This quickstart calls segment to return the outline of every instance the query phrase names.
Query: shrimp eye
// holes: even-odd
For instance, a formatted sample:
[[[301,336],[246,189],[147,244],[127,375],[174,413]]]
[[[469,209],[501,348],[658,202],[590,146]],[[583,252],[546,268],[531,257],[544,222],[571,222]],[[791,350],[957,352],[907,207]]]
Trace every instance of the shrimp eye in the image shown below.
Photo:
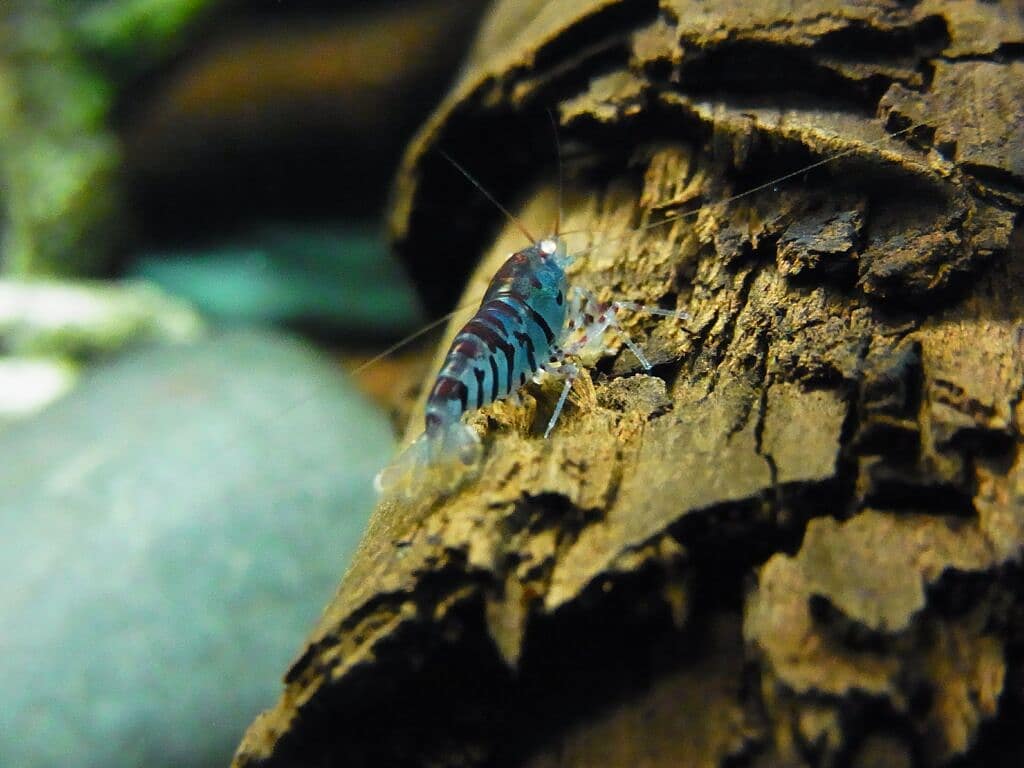
[[[540,249],[543,255],[548,256],[553,255],[557,249],[557,245],[555,241],[549,238],[541,241],[539,244]]]

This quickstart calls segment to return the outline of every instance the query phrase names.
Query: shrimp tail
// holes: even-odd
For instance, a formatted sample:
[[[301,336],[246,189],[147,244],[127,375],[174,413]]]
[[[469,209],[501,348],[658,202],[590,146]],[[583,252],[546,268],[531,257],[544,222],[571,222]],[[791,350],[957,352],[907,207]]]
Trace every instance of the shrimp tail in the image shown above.
[[[482,454],[482,448],[479,436],[472,428],[460,422],[455,422],[433,436],[422,432],[417,439],[403,450],[393,462],[378,473],[375,479],[375,488],[381,497],[403,496],[409,498],[419,491],[429,488],[438,491],[451,491],[478,468]]]

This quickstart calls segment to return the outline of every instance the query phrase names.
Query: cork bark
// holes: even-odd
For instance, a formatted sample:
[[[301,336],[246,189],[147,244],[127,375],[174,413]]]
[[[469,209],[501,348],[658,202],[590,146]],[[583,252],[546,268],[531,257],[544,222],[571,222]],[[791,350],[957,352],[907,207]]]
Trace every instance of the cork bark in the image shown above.
[[[626,327],[656,365],[646,374],[626,349],[588,369],[550,440],[540,438],[558,388],[528,387],[523,405],[496,404],[473,417],[485,436],[485,466],[456,491],[382,503],[375,512],[353,565],[286,678],[282,698],[252,725],[238,750],[236,766],[332,765],[515,766],[875,766],[1020,764],[1024,717],[1024,589],[1019,564],[1024,538],[1024,240],[1019,223],[1024,200],[1024,21],[1012,3],[952,2],[591,2],[509,0],[495,4],[453,89],[410,147],[396,187],[392,229],[411,270],[438,308],[478,298],[494,269],[523,239],[435,150],[450,152],[537,232],[549,228],[559,205],[548,108],[555,116],[563,148],[563,226],[578,253],[570,279],[605,296],[688,310],[689,321],[631,317]],[[693,215],[621,237],[686,210]]]

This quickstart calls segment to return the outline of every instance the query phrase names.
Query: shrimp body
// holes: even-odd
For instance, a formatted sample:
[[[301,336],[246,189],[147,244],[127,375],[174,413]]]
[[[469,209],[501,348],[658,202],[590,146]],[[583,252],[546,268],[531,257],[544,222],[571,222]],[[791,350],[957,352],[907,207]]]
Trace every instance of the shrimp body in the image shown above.
[[[539,361],[548,361],[556,351],[565,324],[567,281],[563,265],[566,260],[564,242],[551,237],[511,255],[493,277],[477,311],[456,336],[444,360],[426,404],[425,435],[435,438],[453,426],[468,410],[480,408],[515,392],[540,371]]]
[[[450,475],[452,469],[477,463],[481,448],[476,432],[462,422],[462,415],[516,392],[559,355],[557,344],[565,329],[568,284],[564,268],[569,262],[564,241],[552,236],[511,255],[495,273],[474,316],[462,328],[452,342],[425,404],[425,432],[377,477],[377,489],[385,493],[399,488],[407,493],[428,472]]]
[[[607,354],[604,337],[607,330],[617,330],[646,370],[652,367],[640,349],[621,331],[616,318],[621,308],[684,319],[686,312],[645,307],[631,302],[600,302],[586,290],[569,286],[565,269],[572,262],[563,240],[553,235],[511,255],[494,275],[476,313],[455,336],[426,401],[424,432],[387,468],[377,476],[377,490],[387,493],[400,489],[407,495],[430,475],[449,488],[459,469],[477,464],[482,450],[477,432],[461,421],[464,414],[513,394],[543,372],[564,379],[563,389],[544,434],[548,437],[563,408],[572,385],[581,368],[576,363],[593,354]]]

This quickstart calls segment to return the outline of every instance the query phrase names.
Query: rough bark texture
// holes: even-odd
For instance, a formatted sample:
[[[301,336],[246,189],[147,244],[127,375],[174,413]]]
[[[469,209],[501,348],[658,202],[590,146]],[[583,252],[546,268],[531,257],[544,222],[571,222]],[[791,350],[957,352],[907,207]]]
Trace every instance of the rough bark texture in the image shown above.
[[[598,232],[569,241],[589,250],[573,269],[573,280],[607,295],[688,309],[686,323],[636,318],[629,329],[658,365],[645,375],[626,351],[591,369],[550,441],[538,437],[556,393],[534,388],[523,407],[498,404],[477,416],[488,447],[483,471],[454,494],[380,506],[354,564],[286,680],[283,698],[249,728],[235,765],[776,766],[1019,765],[1024,721],[1024,584],[1018,563],[1024,539],[1024,241],[1018,223],[1024,196],[1024,21],[1010,3],[780,2],[508,2],[498,3],[481,31],[463,77],[411,146],[398,186],[393,228],[412,268],[439,306],[450,300],[477,253],[485,252],[464,294],[475,298],[505,255],[521,245],[510,226],[488,248],[487,233],[501,218],[431,150],[452,152],[504,201],[519,195],[526,225],[544,231],[557,207],[547,106],[555,109],[565,152],[565,229]],[[609,237],[690,208],[695,215],[624,240]],[[727,198],[826,157],[830,162],[731,201]]]

